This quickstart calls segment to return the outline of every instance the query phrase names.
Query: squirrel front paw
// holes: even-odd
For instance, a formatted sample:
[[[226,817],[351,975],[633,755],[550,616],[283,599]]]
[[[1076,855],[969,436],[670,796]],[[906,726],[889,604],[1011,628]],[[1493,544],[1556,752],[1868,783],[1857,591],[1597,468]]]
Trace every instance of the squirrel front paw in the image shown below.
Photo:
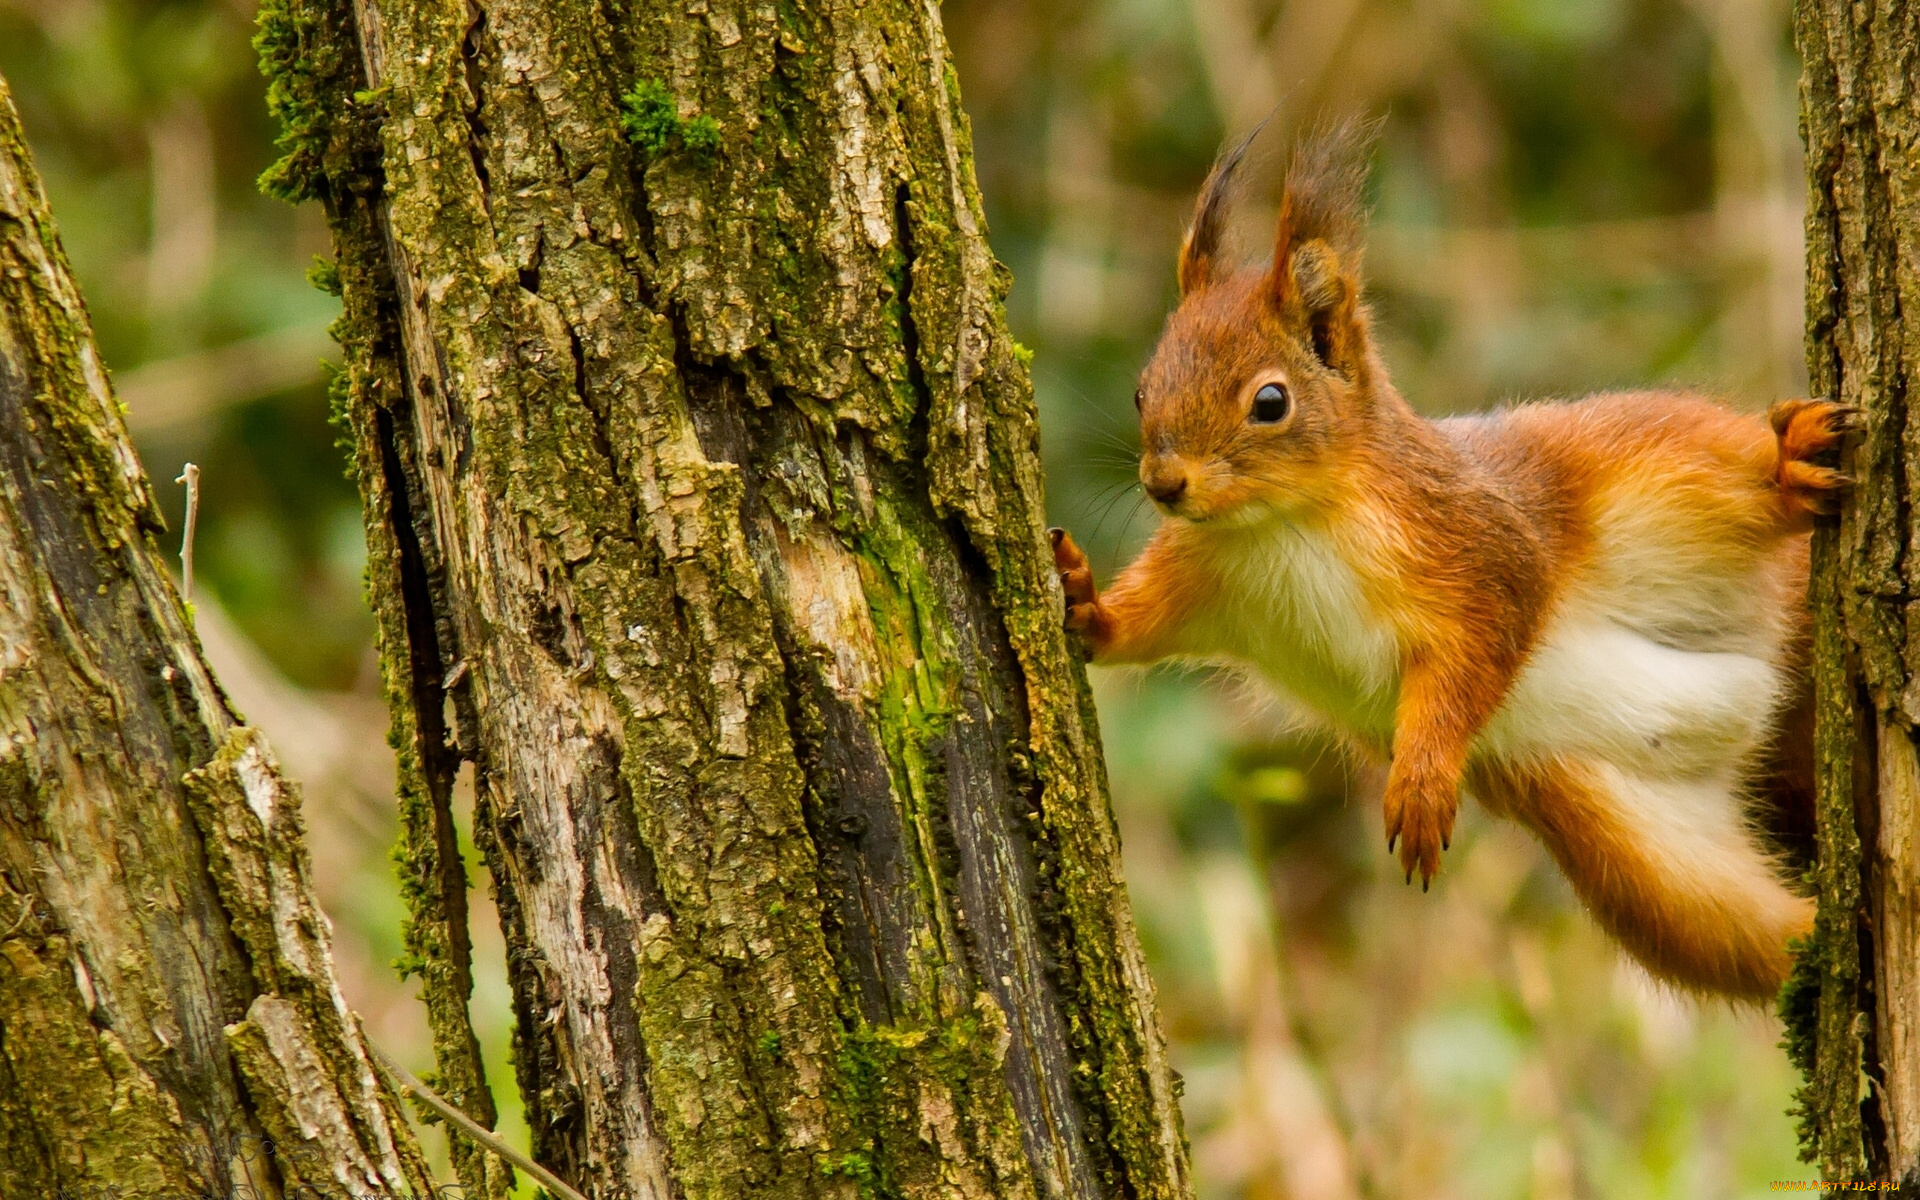
[[[1408,884],[1418,869],[1424,892],[1438,871],[1441,853],[1449,848],[1458,806],[1457,786],[1448,787],[1435,782],[1423,786],[1420,782],[1390,773],[1383,803],[1388,848],[1391,853],[1397,846]]]
[[[1065,599],[1065,624],[1068,629],[1085,635],[1097,654],[1106,640],[1106,627],[1090,565],[1084,553],[1066,530],[1056,527],[1048,530],[1055,562]]]
[[[1849,481],[1839,470],[1811,461],[1835,446],[1857,418],[1857,409],[1831,401],[1806,399],[1778,401],[1768,411],[1768,421],[1776,436],[1778,455],[1776,483],[1789,509],[1826,516],[1836,512]]]

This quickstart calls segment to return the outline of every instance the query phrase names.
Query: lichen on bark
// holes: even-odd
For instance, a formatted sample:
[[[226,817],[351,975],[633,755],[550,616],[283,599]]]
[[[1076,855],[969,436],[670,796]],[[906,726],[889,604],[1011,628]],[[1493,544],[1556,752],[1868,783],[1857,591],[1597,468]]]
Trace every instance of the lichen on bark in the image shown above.
[[[266,46],[321,40],[309,53],[265,55],[277,96],[296,97],[325,63],[360,62],[366,73],[295,104],[281,191],[326,199],[336,237],[348,366],[342,386],[368,518],[383,647],[403,748],[443,699],[428,683],[456,680],[457,754],[474,763],[479,841],[506,926],[517,1016],[516,1067],[540,1159],[598,1195],[1184,1196],[1189,1191],[1172,1081],[1124,891],[1086,683],[1065,639],[1043,525],[1033,397],[1000,305],[1008,281],[987,250],[963,114],[935,6],[899,0],[757,7],[711,0],[687,11],[616,1],[353,4],[281,0]],[[377,111],[378,157],[343,151],[349,114]]]

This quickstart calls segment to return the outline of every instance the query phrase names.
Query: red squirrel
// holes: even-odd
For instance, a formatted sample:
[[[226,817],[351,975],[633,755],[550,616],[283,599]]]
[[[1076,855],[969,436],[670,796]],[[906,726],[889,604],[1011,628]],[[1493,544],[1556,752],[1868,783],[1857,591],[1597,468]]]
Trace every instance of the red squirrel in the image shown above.
[[[1785,400],[1760,419],[1693,395],[1664,391],[1607,394],[1435,421],[1418,416],[1395,389],[1375,347],[1360,282],[1367,131],[1350,124],[1307,137],[1286,174],[1273,258],[1256,266],[1222,261],[1224,213],[1246,142],[1223,154],[1204,186],[1178,260],[1179,301],[1139,382],[1140,480],[1164,518],[1145,549],[1101,592],[1072,537],[1052,530],[1069,627],[1083,633],[1098,664],[1181,657],[1242,663],[1362,749],[1390,759],[1383,803],[1387,846],[1426,885],[1449,845],[1462,789],[1539,837],[1600,925],[1656,977],[1697,991],[1757,1000],[1773,995],[1789,970],[1788,940],[1810,931],[1814,903],[1789,887],[1749,823],[1748,807],[1769,789],[1811,794],[1811,722],[1807,682],[1809,533],[1814,515],[1833,511],[1847,480],[1816,460],[1842,436],[1850,412],[1828,401]]]

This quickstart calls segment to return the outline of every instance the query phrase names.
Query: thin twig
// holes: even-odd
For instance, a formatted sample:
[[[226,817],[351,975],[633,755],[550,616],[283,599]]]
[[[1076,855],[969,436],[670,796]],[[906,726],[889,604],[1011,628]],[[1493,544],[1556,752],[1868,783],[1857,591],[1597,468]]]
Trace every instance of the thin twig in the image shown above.
[[[364,1041],[374,1062],[388,1078],[392,1085],[410,1094],[434,1110],[477,1144],[524,1171],[536,1181],[563,1200],[587,1200],[584,1195],[474,1121],[454,1105],[389,1058],[370,1041]]]
[[[182,474],[174,482],[184,484],[186,488],[186,506],[182,548],[180,554],[183,570],[183,599],[190,603],[192,598],[194,571],[194,547],[199,501],[199,487],[200,469],[193,462],[186,462]]]

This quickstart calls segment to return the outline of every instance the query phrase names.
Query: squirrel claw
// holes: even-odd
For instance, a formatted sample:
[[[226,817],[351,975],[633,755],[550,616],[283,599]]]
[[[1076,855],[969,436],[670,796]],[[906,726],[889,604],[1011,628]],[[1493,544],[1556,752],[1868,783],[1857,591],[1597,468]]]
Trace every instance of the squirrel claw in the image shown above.
[[[1049,534],[1055,565],[1059,575],[1069,612],[1078,606],[1095,603],[1097,596],[1090,565],[1084,553],[1066,530],[1057,527],[1049,530]]]
[[[1384,802],[1389,854],[1396,852],[1409,884],[1416,873],[1420,876],[1424,891],[1429,890],[1432,878],[1439,873],[1442,853],[1450,849],[1455,816],[1455,804],[1438,796],[1423,796],[1419,789],[1392,786],[1391,782]]]
[[[1776,436],[1778,459],[1776,482],[1790,512],[1817,515],[1831,515],[1839,510],[1841,498],[1853,481],[1832,466],[1825,465],[1826,454],[1839,443],[1846,432],[1859,426],[1860,414],[1856,408],[1824,400],[1798,399],[1778,402],[1768,411],[1768,421]]]
[[[1067,629],[1086,634],[1096,654],[1105,643],[1109,635],[1104,620],[1090,564],[1084,553],[1066,530],[1056,527],[1048,531],[1055,564],[1064,597]]]
[[[1075,567],[1087,565],[1085,556],[1067,530],[1061,527],[1049,527],[1048,532],[1049,540],[1055,559],[1056,568],[1064,572]]]

